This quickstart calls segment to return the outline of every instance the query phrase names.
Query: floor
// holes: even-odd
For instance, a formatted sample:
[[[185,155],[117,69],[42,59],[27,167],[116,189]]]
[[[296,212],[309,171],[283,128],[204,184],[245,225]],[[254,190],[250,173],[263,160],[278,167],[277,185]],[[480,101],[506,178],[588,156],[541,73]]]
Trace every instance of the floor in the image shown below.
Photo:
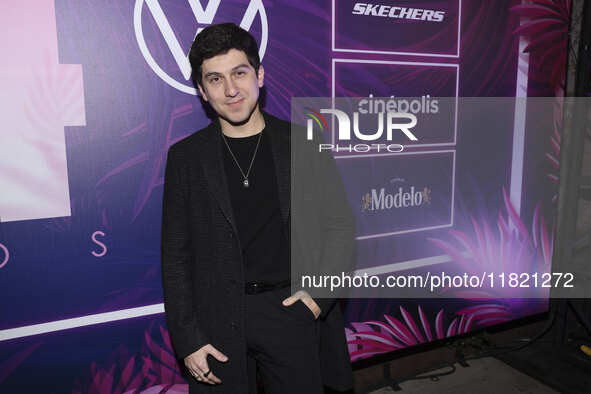
[[[411,380],[399,381],[391,387],[376,388],[382,385],[376,377],[367,375],[355,394],[383,394],[395,392],[412,394],[417,393],[457,394],[472,393],[480,394],[497,393],[546,393],[591,394],[591,355],[582,351],[581,345],[591,347],[591,332],[587,331],[580,323],[572,319],[573,314],[561,312],[549,331],[550,320],[546,318],[525,324],[520,324],[511,329],[477,335],[465,339],[463,345],[455,347],[451,345],[445,348],[458,350],[468,357],[480,354],[487,357],[468,359],[466,367],[456,362],[453,366],[423,373]],[[450,357],[439,350],[431,355],[428,350],[422,354],[394,359],[388,368],[390,376],[410,376],[403,366],[410,366],[411,371],[414,363],[423,365],[428,356],[432,365],[445,365],[446,361],[453,362],[458,357]],[[484,343],[496,347],[491,350],[474,352],[469,351]],[[559,322],[564,319],[567,324],[564,331],[558,330]],[[524,340],[533,338],[537,339],[527,345]],[[585,308],[584,316],[589,316],[590,310]]]
[[[473,393],[484,394],[493,393],[550,394],[558,392],[543,384],[531,377],[511,367],[498,359],[487,357],[468,361],[468,367],[463,367],[456,363],[454,372],[449,375],[439,377],[437,380],[426,379],[405,381],[399,384],[400,393],[416,394],[421,393],[453,394]],[[396,392],[389,387],[371,392],[371,394],[383,394]],[[444,368],[428,374],[449,372],[452,368]]]

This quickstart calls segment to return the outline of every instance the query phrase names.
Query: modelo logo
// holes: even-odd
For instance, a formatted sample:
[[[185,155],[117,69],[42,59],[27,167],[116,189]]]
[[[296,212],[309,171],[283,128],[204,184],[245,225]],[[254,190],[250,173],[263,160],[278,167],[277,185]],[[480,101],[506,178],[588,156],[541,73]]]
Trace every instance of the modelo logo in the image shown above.
[[[444,20],[445,12],[441,11],[417,8],[411,8],[365,3],[356,3],[353,7],[352,15],[360,15],[384,17],[399,19],[419,20],[433,22],[441,22]]]
[[[161,79],[174,88],[189,94],[197,95],[197,91],[190,82],[191,68],[188,58],[188,53],[183,50],[172,28],[168,19],[160,5],[158,0],[136,0],[134,11],[134,28],[137,41],[142,54],[151,68]],[[141,16],[144,3],[146,4],[169,49],[171,54],[185,81],[179,82],[164,71],[153,58],[146,44],[143,33]],[[250,30],[257,13],[260,17],[262,29],[259,56],[262,61],[266,50],[268,39],[268,24],[265,10],[261,0],[250,0],[239,26],[246,30]],[[198,25],[210,25],[217,13],[221,0],[210,0],[204,9],[199,0],[187,0]],[[204,27],[198,27],[196,34],[197,35]]]
[[[373,189],[362,196],[362,212],[369,211],[379,211],[403,208],[412,207],[417,207],[431,203],[431,191],[428,187],[424,187],[423,190],[415,189],[415,185],[408,188],[398,187],[398,190],[394,194],[390,193],[386,193],[386,189],[383,187],[378,190]]]

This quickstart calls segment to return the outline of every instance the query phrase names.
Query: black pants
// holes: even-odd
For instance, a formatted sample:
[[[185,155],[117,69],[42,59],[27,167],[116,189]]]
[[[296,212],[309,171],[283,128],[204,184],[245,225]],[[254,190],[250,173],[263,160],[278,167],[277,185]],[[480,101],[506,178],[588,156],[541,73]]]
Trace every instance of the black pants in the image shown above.
[[[257,394],[256,372],[258,368],[265,394],[324,394],[320,371],[318,323],[314,318],[312,311],[300,300],[289,306],[283,306],[282,301],[291,295],[290,288],[286,288],[246,295],[246,330],[248,373],[249,379],[249,394]]]

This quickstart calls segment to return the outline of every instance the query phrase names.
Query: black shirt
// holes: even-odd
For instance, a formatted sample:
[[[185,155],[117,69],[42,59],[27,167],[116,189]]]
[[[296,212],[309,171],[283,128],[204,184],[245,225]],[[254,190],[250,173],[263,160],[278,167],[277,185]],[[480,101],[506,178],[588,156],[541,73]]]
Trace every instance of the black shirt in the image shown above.
[[[263,129],[262,133],[240,138],[234,138],[223,135],[245,175],[248,173],[249,188],[243,185],[244,177],[236,164],[225,143],[223,143],[225,171],[234,215],[241,245],[245,267],[245,278],[247,282],[254,281],[278,282],[289,278],[289,258],[285,232],[281,218],[275,168],[270,144],[267,135],[270,130]],[[247,172],[260,136],[260,143],[250,171]]]

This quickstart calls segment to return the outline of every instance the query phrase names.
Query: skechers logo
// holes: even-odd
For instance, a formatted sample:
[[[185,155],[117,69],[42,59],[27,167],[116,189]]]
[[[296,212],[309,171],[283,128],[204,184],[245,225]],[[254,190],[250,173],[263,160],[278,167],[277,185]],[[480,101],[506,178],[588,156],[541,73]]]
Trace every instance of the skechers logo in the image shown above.
[[[356,3],[353,8],[352,14],[359,15],[386,17],[401,19],[420,20],[432,22],[442,22],[444,19],[445,11],[441,11],[417,8],[411,8],[365,3]]]

